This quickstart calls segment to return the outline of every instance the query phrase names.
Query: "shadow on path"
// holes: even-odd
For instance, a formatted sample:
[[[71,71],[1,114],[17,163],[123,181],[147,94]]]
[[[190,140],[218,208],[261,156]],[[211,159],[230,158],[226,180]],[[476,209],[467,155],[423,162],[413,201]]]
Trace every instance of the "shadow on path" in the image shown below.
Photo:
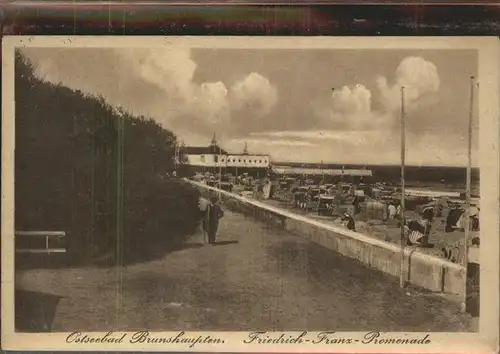
[[[436,295],[432,296],[429,291],[410,285],[400,290],[397,278],[369,268],[360,262],[346,257],[320,246],[309,242],[299,241],[296,242],[285,242],[268,247],[268,251],[271,255],[279,260],[279,268],[283,276],[290,275],[300,272],[304,273],[308,286],[320,291],[331,294],[332,303],[336,309],[336,314],[339,318],[365,314],[366,325],[386,331],[395,330],[426,330],[441,331],[450,330],[449,315],[458,316],[460,308]],[[355,326],[349,330],[356,330]]]
[[[212,244],[215,246],[221,246],[226,245],[237,244],[240,242],[236,240],[231,240],[233,241],[217,241]]]
[[[171,253],[185,250],[196,249],[203,247],[204,243],[192,242],[188,242],[184,243],[178,243],[170,245],[167,247],[160,246],[153,244],[149,245],[146,250],[138,254],[128,253],[121,263],[122,266],[128,266],[140,263],[148,262],[160,259]],[[111,267],[116,265],[115,254],[108,254],[108,255],[92,260],[90,265],[98,267]]]
[[[91,266],[101,268],[108,268],[116,266],[118,258],[116,252],[107,252],[109,253],[87,260],[75,260],[69,253],[49,254],[17,254],[15,261],[15,270],[42,269],[66,269],[79,268],[83,266]],[[206,244],[188,241],[184,243],[182,242],[167,245],[161,244],[150,244],[142,248],[141,252],[134,253],[134,250],[127,250],[126,255],[121,257],[120,265],[125,266],[148,262],[160,259],[170,253],[203,247]]]

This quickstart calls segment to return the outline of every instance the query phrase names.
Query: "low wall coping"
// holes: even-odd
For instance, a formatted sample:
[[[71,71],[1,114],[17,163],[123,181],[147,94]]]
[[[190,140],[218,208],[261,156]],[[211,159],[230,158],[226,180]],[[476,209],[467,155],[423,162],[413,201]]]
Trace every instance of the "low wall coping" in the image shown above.
[[[331,225],[279,208],[274,207],[258,201],[235,194],[191,180],[186,179],[189,183],[227,196],[258,207],[284,216],[294,220],[299,221],[343,235],[371,245],[386,249],[395,253],[400,253],[401,249],[398,245],[377,239],[373,237],[349,230]],[[425,254],[414,248],[406,248],[404,249],[405,256],[419,259],[425,262],[437,265],[444,267],[453,268],[457,270],[466,270],[463,266],[459,264],[447,261],[432,255]]]

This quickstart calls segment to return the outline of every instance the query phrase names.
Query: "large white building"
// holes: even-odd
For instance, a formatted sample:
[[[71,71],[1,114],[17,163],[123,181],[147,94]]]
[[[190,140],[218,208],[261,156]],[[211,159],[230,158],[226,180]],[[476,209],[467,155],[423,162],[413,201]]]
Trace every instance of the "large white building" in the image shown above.
[[[245,173],[264,175],[270,166],[270,159],[269,155],[259,154],[249,154],[246,145],[243,153],[229,153],[223,149],[218,145],[214,135],[211,144],[207,147],[183,147],[183,153],[187,160],[187,164],[196,172],[208,172],[212,171],[217,173],[219,169],[224,173],[240,174]]]

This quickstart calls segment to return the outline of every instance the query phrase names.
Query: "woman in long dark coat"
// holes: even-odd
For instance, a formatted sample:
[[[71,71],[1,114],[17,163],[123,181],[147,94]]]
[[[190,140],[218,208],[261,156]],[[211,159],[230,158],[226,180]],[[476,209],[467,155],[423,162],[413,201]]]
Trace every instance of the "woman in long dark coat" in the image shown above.
[[[224,213],[220,206],[217,204],[218,198],[214,196],[210,199],[210,203],[207,207],[205,211],[205,217],[203,225],[204,232],[208,234],[208,240],[211,245],[215,244],[216,235],[218,230],[219,221],[224,215]]]

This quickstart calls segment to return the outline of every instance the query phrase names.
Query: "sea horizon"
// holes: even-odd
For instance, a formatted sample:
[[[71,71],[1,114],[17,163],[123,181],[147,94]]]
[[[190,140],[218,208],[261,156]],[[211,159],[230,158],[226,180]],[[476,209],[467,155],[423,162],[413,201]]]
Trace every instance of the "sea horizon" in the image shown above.
[[[405,165],[405,180],[409,183],[440,185],[455,186],[455,187],[463,185],[465,189],[466,179],[466,166],[460,166],[415,165]],[[371,171],[372,175],[370,179],[377,181],[390,181],[394,183],[398,181],[401,177],[401,169],[400,165],[394,164],[358,164],[322,163],[324,169],[366,169]],[[321,163],[284,162],[286,161],[276,162],[270,161],[273,166],[282,166],[312,168],[321,168]],[[480,169],[477,167],[472,167],[471,172],[471,182],[473,186],[478,187],[480,178]]]
[[[341,166],[348,167],[346,166],[371,167],[399,167],[402,165],[398,163],[382,163],[378,164],[372,163],[356,163],[328,162],[312,162],[290,161],[283,161],[285,160],[277,161],[271,160],[271,164],[278,165],[303,165],[308,166],[312,165],[317,166],[323,165],[324,166]],[[453,168],[466,169],[468,165],[456,165],[434,164],[418,164],[406,163],[404,167],[419,168]],[[480,166],[471,166],[472,169],[480,169]]]

